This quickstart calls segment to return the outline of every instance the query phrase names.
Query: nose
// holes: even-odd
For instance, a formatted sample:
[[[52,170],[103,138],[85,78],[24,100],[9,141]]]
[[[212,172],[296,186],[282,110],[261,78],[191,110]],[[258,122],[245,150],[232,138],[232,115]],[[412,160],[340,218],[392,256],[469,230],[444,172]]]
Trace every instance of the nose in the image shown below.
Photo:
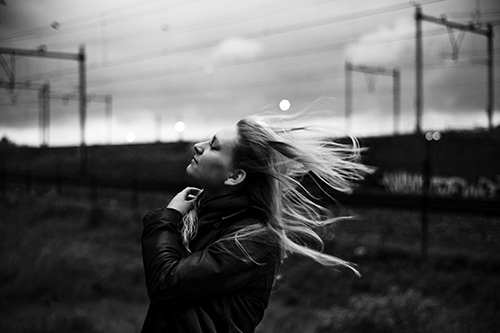
[[[199,142],[195,144],[194,145],[193,147],[196,153],[196,154],[201,155],[203,153],[203,149],[202,144],[203,143]]]

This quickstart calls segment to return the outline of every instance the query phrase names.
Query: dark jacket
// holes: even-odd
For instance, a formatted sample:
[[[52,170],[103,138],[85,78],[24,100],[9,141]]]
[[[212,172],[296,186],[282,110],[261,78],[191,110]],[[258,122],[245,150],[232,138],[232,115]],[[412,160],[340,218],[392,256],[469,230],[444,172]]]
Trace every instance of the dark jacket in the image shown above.
[[[179,212],[169,209],[159,209],[148,213],[144,218],[143,245],[143,257],[148,294],[151,301],[142,330],[143,333],[156,332],[185,332],[189,333],[202,332],[254,332],[255,328],[262,318],[269,299],[278,263],[279,252],[268,233],[264,232],[250,239],[242,239],[240,243],[244,250],[232,239],[219,240],[248,225],[263,226],[263,222],[256,210],[251,208],[246,197],[232,195],[208,201],[202,199],[198,213],[199,225],[196,237],[190,243],[191,254],[184,247],[181,239],[180,228],[181,216]],[[245,251],[249,254],[253,260],[246,258]]]

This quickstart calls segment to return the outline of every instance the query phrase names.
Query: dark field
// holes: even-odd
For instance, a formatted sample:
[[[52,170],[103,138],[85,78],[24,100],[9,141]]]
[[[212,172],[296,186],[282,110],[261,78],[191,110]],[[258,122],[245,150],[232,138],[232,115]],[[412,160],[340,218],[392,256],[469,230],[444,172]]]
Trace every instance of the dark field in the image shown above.
[[[0,196],[0,332],[138,332],[145,316],[148,303],[143,274],[140,241],[143,215],[150,210],[167,204],[174,192],[156,192],[95,188],[64,184],[36,185],[36,175],[60,175],[77,178],[79,171],[78,148],[31,148],[2,144],[0,148],[2,178]],[[454,212],[429,212],[428,257],[424,260],[421,256],[421,216],[418,210],[360,206],[348,206],[347,210],[358,218],[339,222],[335,227],[336,237],[326,242],[326,251],[357,264],[361,277],[346,269],[335,270],[322,267],[309,260],[292,256],[284,264],[266,315],[258,329],[258,333],[327,332],[500,332],[500,220],[498,216],[466,215]],[[88,176],[103,179],[121,180],[130,185],[131,178],[140,186],[144,181],[174,184],[175,189],[184,184],[182,173],[192,154],[191,144],[170,144],[91,147],[88,152]],[[25,174],[16,184],[9,179],[9,174]]]
[[[438,213],[430,215],[429,255],[425,261],[420,258],[420,216],[418,211],[383,209],[372,207],[347,207],[358,219],[338,223],[335,238],[326,243],[327,251],[356,263],[362,278],[345,269],[335,270],[324,268],[308,260],[292,256],[285,263],[265,317],[257,332],[500,332],[500,255],[499,222],[497,217],[488,217]],[[129,191],[100,190],[98,204],[90,205],[87,189],[65,189],[61,196],[52,188],[33,188],[30,195],[22,187],[8,186],[7,197],[1,206],[0,241],[0,332],[136,332],[140,330],[148,305],[143,276],[140,245],[141,216],[149,210],[167,203],[172,194],[141,193],[138,207],[131,210]]]

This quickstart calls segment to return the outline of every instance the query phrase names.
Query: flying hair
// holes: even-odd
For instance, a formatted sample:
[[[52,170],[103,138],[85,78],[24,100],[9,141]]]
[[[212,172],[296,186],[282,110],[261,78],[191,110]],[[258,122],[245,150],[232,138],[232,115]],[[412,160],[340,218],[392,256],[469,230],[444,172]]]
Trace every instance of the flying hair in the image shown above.
[[[264,224],[249,226],[219,241],[222,245],[226,241],[232,239],[238,244],[245,257],[244,241],[256,238],[263,239],[262,235],[267,235],[269,242],[279,246],[282,259],[293,253],[306,256],[326,266],[345,266],[359,274],[352,264],[337,257],[323,252],[323,241],[319,234],[320,230],[346,217],[333,214],[330,206],[332,202],[340,205],[331,194],[336,192],[349,193],[354,187],[371,169],[360,162],[360,155],[363,150],[355,138],[347,136],[347,143],[334,135],[335,128],[324,124],[334,124],[331,112],[305,112],[290,114],[260,114],[244,118],[237,123],[238,139],[235,147],[233,161],[234,167],[243,169],[246,173],[245,190],[249,197],[251,205],[262,213]],[[183,238],[186,245],[196,235],[196,208],[184,217]],[[304,185],[305,178],[314,185],[314,191]]]

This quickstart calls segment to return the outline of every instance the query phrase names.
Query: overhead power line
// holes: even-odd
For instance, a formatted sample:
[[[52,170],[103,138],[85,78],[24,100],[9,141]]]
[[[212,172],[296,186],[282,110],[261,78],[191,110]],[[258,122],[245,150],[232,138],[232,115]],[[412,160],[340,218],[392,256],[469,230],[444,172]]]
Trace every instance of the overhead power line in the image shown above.
[[[235,24],[255,19],[263,19],[278,14],[282,14],[290,11],[305,10],[303,6],[299,7],[297,3],[290,4],[287,1],[286,5],[244,12],[238,11],[227,14],[224,18],[220,18],[213,20],[174,28],[175,33],[183,33],[201,31],[206,31],[207,29],[224,27],[226,25]],[[89,22],[69,23],[72,21],[57,22],[57,26],[61,28],[56,37],[62,34],[72,33],[94,29],[101,28],[103,24],[102,12],[91,14]],[[150,15],[158,14],[159,10],[155,8],[141,11],[137,11],[135,6],[124,10],[135,10],[129,16],[113,18],[116,14],[111,10],[111,14],[106,14],[106,26],[115,24],[128,23],[132,20],[142,19]],[[30,37],[28,36],[38,34],[42,31],[51,33],[52,29],[47,26],[40,27],[9,35],[1,39],[5,41],[9,41],[9,39],[18,39],[22,37],[25,39],[35,39],[39,37],[35,36]],[[144,36],[143,32],[140,31],[133,35],[127,34],[117,42],[123,42],[129,39],[132,40],[156,37],[166,34],[164,32],[159,32],[153,35]],[[190,2],[182,1],[179,5],[166,8],[162,5],[161,11],[172,10],[191,5],[202,0],[191,0]],[[100,41],[96,42],[87,42],[86,45],[115,43],[115,41]],[[320,4],[315,3],[305,8],[327,4],[326,3]],[[307,2],[312,0],[302,0],[302,2]],[[57,43],[58,47],[63,44]]]
[[[415,8],[416,36],[415,58],[416,70],[416,129],[417,134],[421,132],[421,128],[423,105],[423,55],[422,32],[422,21],[425,21],[445,26],[451,34],[452,28],[464,32],[466,31],[474,34],[481,35],[487,38],[487,54],[488,58],[487,63],[488,69],[487,74],[487,90],[488,94],[487,101],[486,110],[488,121],[488,127],[491,131],[493,127],[494,96],[493,92],[494,81],[493,77],[494,73],[493,46],[493,39],[494,35],[492,26],[488,24],[486,30],[471,23],[467,25],[449,21],[443,15],[439,18],[423,14],[421,7],[417,6]],[[452,40],[452,48],[456,57],[460,46],[456,39]]]
[[[272,36],[304,30],[344,22],[353,19],[360,19],[372,16],[379,15],[410,8],[409,4],[401,4],[386,6],[375,9],[369,10],[353,15],[340,15],[335,17],[311,21],[289,25],[277,28],[270,31],[264,36],[261,31],[254,32],[243,36],[248,39],[256,39],[272,37]],[[154,51],[137,55],[126,57],[112,61],[108,61],[105,65],[96,63],[88,65],[87,71],[99,70],[105,68],[127,65],[134,63],[147,61],[171,55],[191,52],[213,48],[219,45],[220,39],[215,39],[206,42],[189,45],[181,47],[175,50],[172,50],[167,54],[161,51]],[[61,76],[73,74],[73,70],[58,70],[25,77],[26,80],[36,80],[46,76],[55,77],[50,74],[54,74],[59,77]]]
[[[103,19],[102,13],[106,11],[107,20],[107,24],[122,23],[128,20],[136,18],[142,15],[157,14],[158,8],[140,9],[140,7],[149,6],[153,4],[158,4],[163,7],[165,6],[162,0],[152,0],[153,2],[136,1],[132,4],[127,4],[114,7],[108,9],[71,19],[52,23],[57,23],[57,25],[45,25],[5,35],[0,37],[1,42],[9,42],[18,39],[35,39],[39,36],[51,32],[58,27],[57,29],[64,27],[57,35],[77,32],[100,27]],[[180,7],[186,6],[201,0],[190,0],[188,3],[184,0],[178,0],[174,2],[179,4],[168,8],[169,10]],[[127,12],[133,12],[124,17],[123,14]],[[116,17],[120,18],[120,15],[122,15],[122,19],[117,19]]]
[[[329,5],[337,0],[333,0],[330,2],[318,3],[314,3],[304,6],[297,3],[291,3],[287,2],[284,6],[279,6],[243,12],[239,11],[227,14],[223,17],[214,20],[177,27],[173,27],[171,31],[177,35],[201,31],[205,32],[209,29],[220,29],[232,25],[255,20],[269,19],[273,16],[296,11],[302,11],[314,7]],[[104,41],[101,39],[93,41],[88,41],[86,45],[98,45],[103,44],[108,45],[131,42],[148,40],[160,37],[164,37],[167,32],[161,31],[149,34],[146,37],[143,32],[138,31],[134,34],[127,33],[120,37],[115,37],[111,40]],[[60,46],[64,45],[74,45],[68,41],[67,43],[50,44]],[[303,0],[301,2],[309,2],[312,0]]]

